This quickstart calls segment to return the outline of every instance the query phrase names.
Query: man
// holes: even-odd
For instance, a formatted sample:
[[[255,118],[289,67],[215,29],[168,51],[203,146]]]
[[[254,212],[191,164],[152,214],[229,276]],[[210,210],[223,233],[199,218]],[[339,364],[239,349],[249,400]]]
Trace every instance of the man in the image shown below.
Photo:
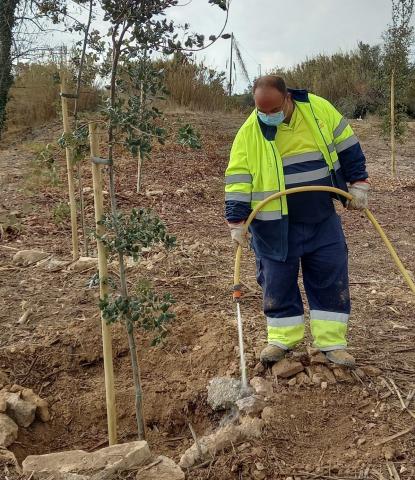
[[[282,77],[268,75],[257,79],[253,90],[256,108],[239,130],[234,141],[226,174],[226,216],[234,243],[244,245],[243,224],[258,203],[276,192],[294,187],[311,185],[334,186],[350,192],[354,198],[345,204],[351,209],[366,209],[369,186],[364,156],[358,140],[348,122],[327,100],[302,90],[287,89]],[[304,311],[298,284],[299,267],[301,263],[304,285],[310,309],[310,324],[315,346],[325,353],[328,361],[354,368],[355,360],[346,349],[347,324],[350,312],[350,302],[348,282],[348,252],[340,220],[335,211],[331,194],[327,192],[307,192],[285,196],[269,202],[257,215],[250,227],[257,266],[257,280],[263,290],[263,307],[267,319],[268,345],[261,353],[262,363],[273,363],[282,358],[288,350],[292,349],[304,338]]]

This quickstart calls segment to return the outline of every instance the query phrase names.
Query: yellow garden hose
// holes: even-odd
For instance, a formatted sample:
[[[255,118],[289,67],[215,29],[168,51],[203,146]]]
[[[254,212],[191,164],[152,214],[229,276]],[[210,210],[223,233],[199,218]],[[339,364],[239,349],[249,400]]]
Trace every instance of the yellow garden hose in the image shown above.
[[[246,231],[260,209],[261,209],[269,202],[286,195],[304,192],[317,191],[324,191],[334,193],[342,196],[349,200],[353,199],[352,195],[349,193],[334,187],[316,186],[308,186],[306,187],[298,187],[276,193],[259,203],[251,213],[244,225],[245,233]],[[405,268],[395,250],[385,233],[373,215],[368,209],[364,209],[364,212],[382,239],[386,246],[395,263],[412,292],[415,294],[415,285],[408,272]],[[242,248],[239,244],[236,254],[234,273],[234,299],[238,302],[241,296],[240,277],[240,271],[242,252]]]

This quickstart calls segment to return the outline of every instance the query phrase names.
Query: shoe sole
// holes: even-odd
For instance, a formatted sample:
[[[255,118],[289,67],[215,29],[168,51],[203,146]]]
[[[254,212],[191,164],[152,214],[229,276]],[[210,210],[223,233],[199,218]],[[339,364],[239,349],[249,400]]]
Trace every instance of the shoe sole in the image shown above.
[[[260,357],[260,362],[264,364],[270,364],[275,363],[281,360],[285,357],[285,354],[282,355],[277,357],[264,357],[266,358]]]

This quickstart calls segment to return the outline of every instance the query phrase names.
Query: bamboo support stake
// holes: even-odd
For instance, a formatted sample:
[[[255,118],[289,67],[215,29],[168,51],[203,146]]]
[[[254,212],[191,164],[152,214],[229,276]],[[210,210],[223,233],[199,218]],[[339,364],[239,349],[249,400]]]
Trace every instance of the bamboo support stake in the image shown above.
[[[71,148],[66,147],[66,157],[67,167],[68,185],[71,221],[72,239],[72,246],[73,260],[77,260],[79,257],[79,245],[77,221],[77,216],[74,184],[73,167],[73,154]],[[63,95],[67,93],[67,87],[65,73],[62,69],[61,88],[61,100],[64,134],[70,134],[71,132],[69,121],[68,108],[68,99]]]
[[[113,445],[117,443],[117,433],[116,410],[114,381],[113,360],[111,330],[105,321],[101,313],[105,381],[109,445]],[[104,210],[103,205],[102,178],[101,165],[92,162],[92,171],[96,229],[97,236],[104,235],[104,227],[97,222],[102,219]],[[100,288],[100,297],[103,298],[108,294],[108,276],[107,255],[105,247],[102,242],[97,237],[97,242]],[[98,139],[96,128],[96,124],[90,122],[89,126],[90,146],[91,158],[99,156]]]
[[[396,165],[396,154],[395,131],[395,70],[392,68],[391,77],[390,105],[391,133],[391,168],[392,174],[395,178],[397,172]]]

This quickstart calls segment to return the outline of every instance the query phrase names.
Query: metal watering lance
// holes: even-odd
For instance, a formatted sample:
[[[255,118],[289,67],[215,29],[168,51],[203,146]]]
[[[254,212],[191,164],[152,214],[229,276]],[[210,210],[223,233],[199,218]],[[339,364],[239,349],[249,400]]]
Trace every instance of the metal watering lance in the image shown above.
[[[236,252],[234,272],[234,277],[233,298],[236,304],[238,333],[242,390],[248,390],[247,379],[247,374],[244,350],[243,331],[243,326],[240,305],[242,294],[240,282],[240,274],[242,251],[242,247],[239,245]],[[337,194],[349,200],[353,200],[353,196],[349,193],[334,187],[318,186],[306,186],[293,188],[275,193],[258,204],[251,213],[244,225],[244,232],[246,233],[250,224],[257,214],[268,202],[290,194],[314,191],[323,191]],[[393,260],[412,292],[415,294],[415,285],[385,233],[371,212],[366,207],[363,211],[382,239],[388,250]]]

